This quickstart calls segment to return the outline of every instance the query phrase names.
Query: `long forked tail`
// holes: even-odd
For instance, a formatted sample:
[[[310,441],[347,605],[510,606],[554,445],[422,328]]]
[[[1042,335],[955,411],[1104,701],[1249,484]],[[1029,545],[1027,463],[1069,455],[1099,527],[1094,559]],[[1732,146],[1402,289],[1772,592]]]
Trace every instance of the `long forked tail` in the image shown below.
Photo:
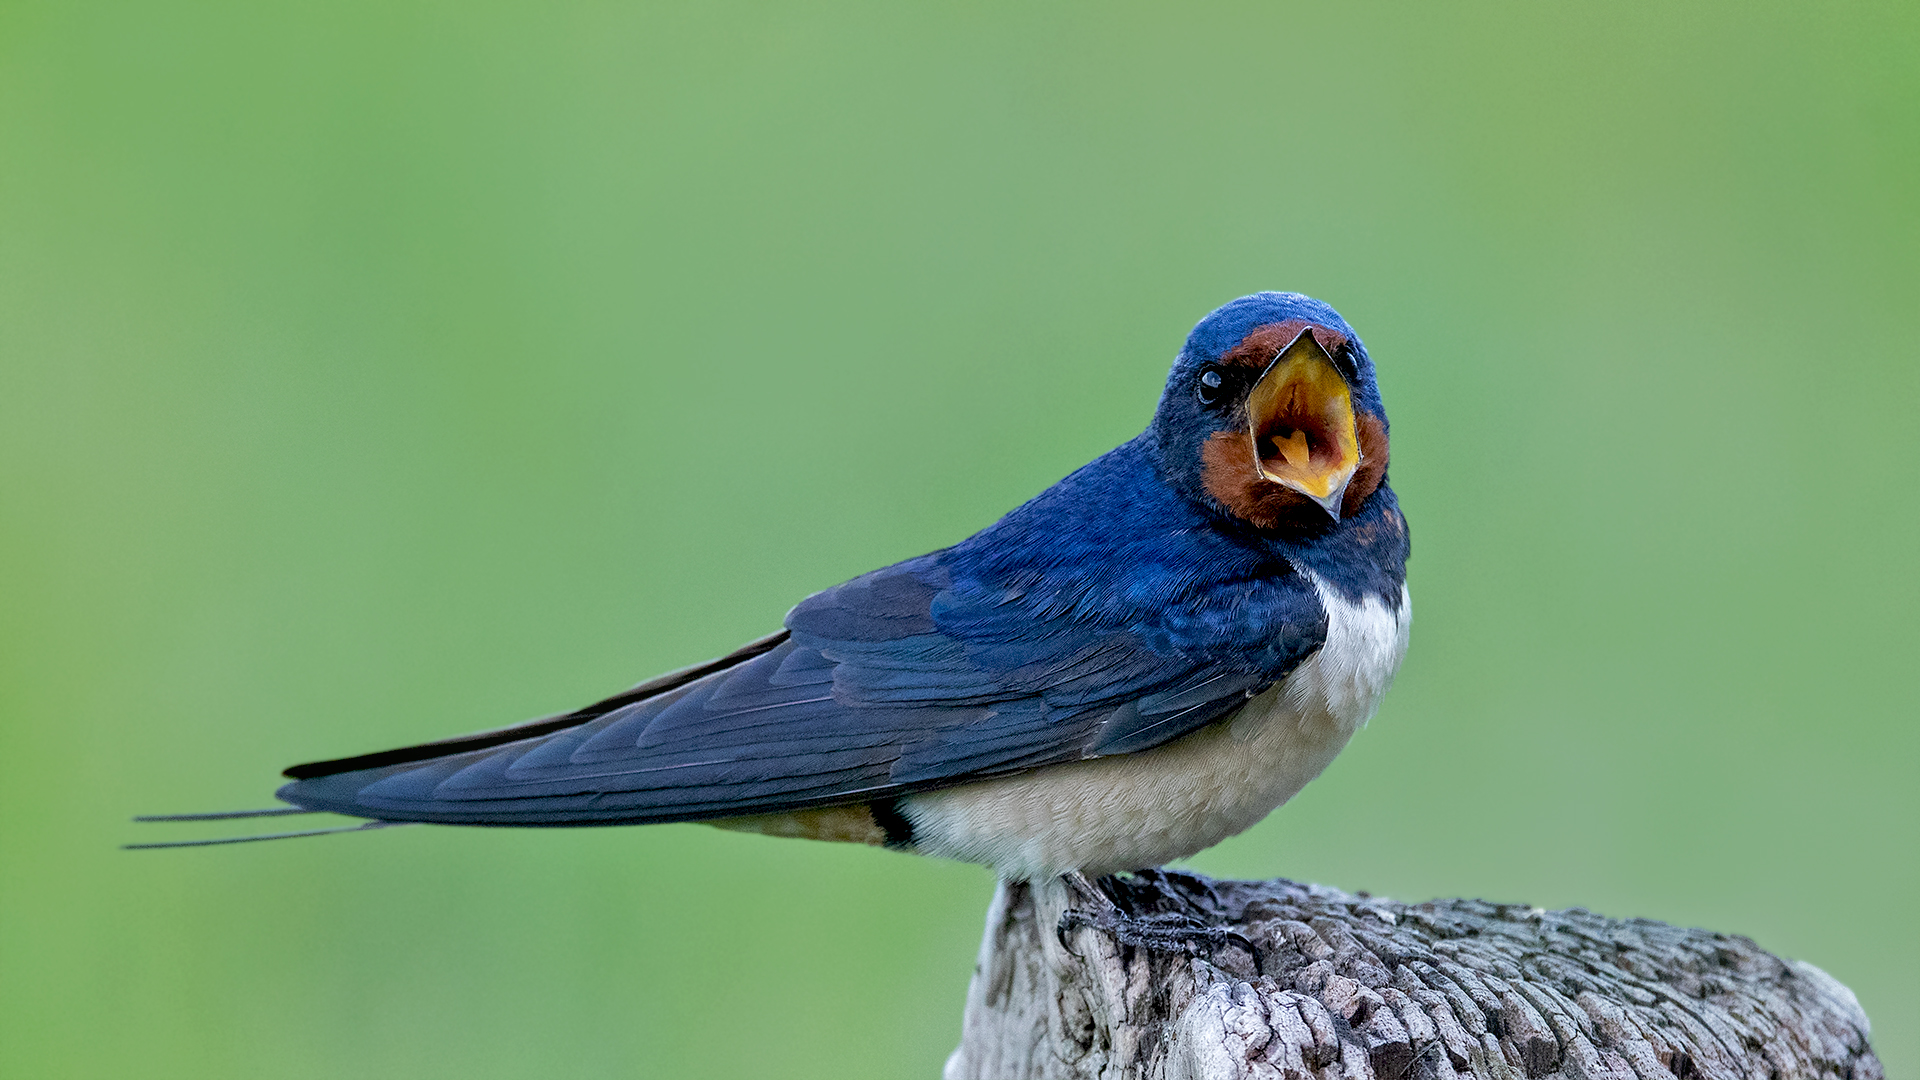
[[[278,797],[297,805],[256,810],[137,816],[135,822],[206,822],[338,812],[371,819],[351,825],[231,837],[127,844],[121,847],[135,850],[211,846],[371,830],[432,820],[469,824],[610,824],[647,818],[618,813],[558,814],[547,820],[520,820],[511,815],[444,815],[407,820],[391,806],[360,806],[353,797],[383,773],[410,772],[447,762],[468,763],[464,759],[518,743],[532,743],[557,733],[576,729],[644,703],[672,703],[674,692],[775,651],[790,635],[784,630],[753,641],[721,658],[661,675],[580,710],[492,730],[393,750],[293,766],[284,773],[295,782],[282,788]],[[314,799],[315,794],[344,789],[347,798]]]
[[[408,823],[373,820],[354,825],[231,837],[161,842],[122,844],[122,850],[136,850],[212,846],[380,829]],[[260,818],[311,814],[317,812],[298,807],[186,814],[136,816],[133,820],[141,823],[211,821]]]

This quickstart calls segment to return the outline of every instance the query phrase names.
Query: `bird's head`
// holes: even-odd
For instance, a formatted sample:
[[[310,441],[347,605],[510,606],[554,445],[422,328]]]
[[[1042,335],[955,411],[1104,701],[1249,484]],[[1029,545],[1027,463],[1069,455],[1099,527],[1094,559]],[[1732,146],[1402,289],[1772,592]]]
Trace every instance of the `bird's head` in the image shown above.
[[[1309,529],[1328,526],[1354,513],[1383,480],[1388,462],[1388,425],[1369,358],[1355,333],[1331,306],[1297,293],[1263,292],[1232,301],[1207,315],[1192,331],[1175,362],[1152,425],[1164,475],[1185,494],[1218,511],[1262,529]]]

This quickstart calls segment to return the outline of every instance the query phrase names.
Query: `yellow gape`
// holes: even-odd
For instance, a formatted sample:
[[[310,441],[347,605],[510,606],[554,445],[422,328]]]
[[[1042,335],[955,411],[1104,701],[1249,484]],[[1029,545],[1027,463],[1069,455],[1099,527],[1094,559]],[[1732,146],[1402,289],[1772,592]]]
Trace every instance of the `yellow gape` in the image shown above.
[[[1263,477],[1307,496],[1338,520],[1342,497],[1360,462],[1350,390],[1344,378],[1310,331],[1305,331],[1280,352],[1248,395],[1248,424],[1256,465]]]

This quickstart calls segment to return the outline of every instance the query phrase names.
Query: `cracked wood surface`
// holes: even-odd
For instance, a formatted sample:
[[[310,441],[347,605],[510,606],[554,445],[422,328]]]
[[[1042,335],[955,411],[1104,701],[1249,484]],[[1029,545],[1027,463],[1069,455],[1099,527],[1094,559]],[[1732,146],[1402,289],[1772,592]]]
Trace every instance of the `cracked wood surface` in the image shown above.
[[[1002,884],[995,895],[968,997],[961,1044],[946,1063],[945,1080],[1305,1080],[1482,1077],[1500,1078],[1876,1080],[1884,1075],[1869,1045],[1868,1021],[1851,992],[1811,964],[1774,957],[1744,937],[1644,921],[1463,899],[1407,904],[1287,881],[1233,882],[1165,871],[1099,879],[1096,894],[1077,892],[1065,881]]]

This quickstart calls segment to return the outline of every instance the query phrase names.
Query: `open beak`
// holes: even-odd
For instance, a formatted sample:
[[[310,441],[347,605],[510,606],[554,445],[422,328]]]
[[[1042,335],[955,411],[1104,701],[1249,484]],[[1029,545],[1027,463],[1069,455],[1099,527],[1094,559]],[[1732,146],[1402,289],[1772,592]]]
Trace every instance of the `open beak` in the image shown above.
[[[1247,407],[1254,459],[1262,477],[1308,496],[1338,522],[1344,493],[1360,463],[1351,395],[1347,383],[1309,329],[1304,331],[1278,354],[1249,393]]]

